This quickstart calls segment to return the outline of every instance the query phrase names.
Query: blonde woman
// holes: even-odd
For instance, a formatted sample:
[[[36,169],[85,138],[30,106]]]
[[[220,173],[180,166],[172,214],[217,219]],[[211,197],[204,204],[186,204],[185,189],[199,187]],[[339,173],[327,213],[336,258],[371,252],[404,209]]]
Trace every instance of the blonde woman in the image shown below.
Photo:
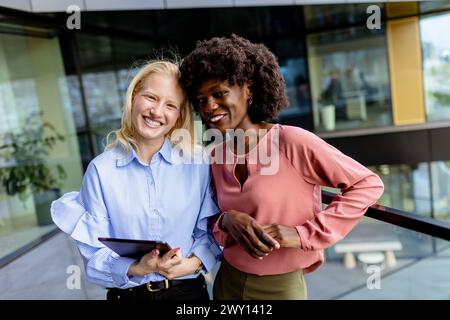
[[[216,263],[220,250],[208,234],[207,219],[219,211],[212,197],[209,167],[207,163],[180,163],[174,158],[179,151],[193,146],[193,123],[191,108],[179,82],[180,76],[178,65],[167,61],[155,61],[145,65],[132,80],[127,91],[123,112],[121,128],[114,132],[114,140],[109,144],[104,152],[91,161],[84,176],[80,192],[70,192],[52,204],[52,216],[55,223],[75,240],[84,260],[88,281],[108,288],[107,298],[111,300],[117,299],[186,300],[205,300],[209,299],[202,273],[210,270]],[[168,242],[174,249],[160,257],[158,250],[153,250],[139,260],[119,256],[98,241],[98,237],[159,240]],[[185,129],[192,139],[176,144],[169,138],[175,129]]]

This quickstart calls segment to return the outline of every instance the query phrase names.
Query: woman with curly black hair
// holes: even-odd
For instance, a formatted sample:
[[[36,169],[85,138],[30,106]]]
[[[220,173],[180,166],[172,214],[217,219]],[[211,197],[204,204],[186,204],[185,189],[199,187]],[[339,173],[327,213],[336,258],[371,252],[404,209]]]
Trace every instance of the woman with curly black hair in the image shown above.
[[[198,42],[196,47],[184,60],[181,65],[182,81],[194,106],[208,126],[226,134],[227,140],[216,147],[211,154],[213,160],[212,169],[217,199],[222,212],[213,229],[216,240],[224,249],[222,262],[214,283],[214,299],[306,299],[306,286],[303,274],[316,270],[324,260],[323,250],[340,240],[354,227],[370,205],[374,204],[383,192],[383,185],[378,176],[313,134],[300,128],[269,123],[288,102],[285,91],[285,84],[280,72],[276,57],[263,44],[256,44],[236,35],[226,38],[215,38]],[[322,209],[320,186],[329,186],[341,189],[342,194],[336,196],[326,209]],[[275,170],[267,170],[268,161],[264,161],[261,152],[265,152]],[[241,137],[244,148],[239,148],[239,141]],[[241,131],[244,135],[232,134]]]

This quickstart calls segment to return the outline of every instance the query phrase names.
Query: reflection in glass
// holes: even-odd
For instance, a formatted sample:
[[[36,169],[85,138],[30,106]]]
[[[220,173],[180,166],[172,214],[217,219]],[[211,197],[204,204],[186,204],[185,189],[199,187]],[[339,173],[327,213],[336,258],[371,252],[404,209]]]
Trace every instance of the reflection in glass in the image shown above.
[[[332,32],[327,32],[308,35],[308,44],[309,70],[312,96],[314,119],[314,125],[316,129],[330,131],[366,127],[386,126],[392,124],[386,42],[384,30],[369,30],[364,27],[358,27]]]
[[[50,203],[63,192],[77,188],[80,183],[82,173],[75,131],[74,120],[71,115],[68,84],[64,71],[59,43],[56,37],[39,37],[5,34],[0,29],[0,115],[0,198],[0,259],[55,228],[50,219]],[[55,139],[56,143],[48,147],[48,139]]]
[[[435,120],[450,119],[450,33],[446,32],[436,32],[436,30],[450,30],[450,13],[445,14],[421,18],[420,23],[421,39],[422,43],[423,65],[426,111],[428,120]]]
[[[103,152],[106,143],[105,138],[108,133],[119,128],[121,119],[123,102],[127,87],[138,66],[153,56],[152,43],[143,41],[142,42],[119,38],[104,36],[91,36],[82,34],[76,38],[80,48],[79,54],[81,63],[82,79],[91,131],[90,136],[94,146],[94,151],[97,155]],[[80,136],[80,147],[88,145],[82,141],[87,141],[88,137],[82,128],[78,128]]]
[[[306,129],[311,130],[311,111],[310,92],[307,65],[305,57],[305,50],[302,40],[290,38],[277,41],[275,45],[276,52],[282,57],[279,61],[280,66],[280,70],[285,81],[287,94],[289,102],[289,106],[281,111],[278,117],[278,121],[285,124],[292,124]]]
[[[420,11],[422,14],[425,13],[432,12],[438,10],[446,10],[450,9],[450,4],[448,0],[435,0],[431,1],[423,1],[419,2]]]
[[[82,100],[80,91],[79,78],[75,75],[68,75],[65,80],[60,82],[60,90],[68,97],[62,101],[64,108],[71,111],[73,115],[75,123],[76,128],[80,130],[86,130],[86,120],[83,109],[82,104]]]
[[[430,188],[429,163],[421,163],[417,165],[382,165],[369,167],[372,171],[378,174],[384,183],[385,190],[381,198],[377,203],[393,208],[426,216],[431,216],[432,207],[431,204],[431,192]]]
[[[359,299],[448,299],[450,290],[450,242],[372,219],[366,217],[348,236],[327,250],[328,260],[320,269],[306,276],[309,299],[342,299],[346,300]]]
[[[431,163],[432,188],[433,202],[433,212],[435,218],[441,220],[450,221],[450,161],[440,161]]]

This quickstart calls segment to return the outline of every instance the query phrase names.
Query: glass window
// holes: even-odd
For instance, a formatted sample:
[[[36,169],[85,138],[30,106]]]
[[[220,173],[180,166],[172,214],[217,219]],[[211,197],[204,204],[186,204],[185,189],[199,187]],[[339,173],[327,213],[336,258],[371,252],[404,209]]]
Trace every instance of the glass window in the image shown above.
[[[333,255],[323,266],[316,271],[307,275],[308,299],[337,299],[341,300],[378,299],[447,299],[450,291],[450,275],[448,271],[448,265],[450,254],[450,242],[406,229],[370,219],[364,219],[364,223],[360,223],[346,238],[327,250],[329,257]],[[351,246],[354,252],[345,251]],[[436,248],[433,243],[440,243]]]
[[[58,38],[53,36],[40,37],[3,33],[1,25],[0,30],[0,115],[0,210],[0,259],[55,228],[50,217],[50,202],[64,192],[77,189],[81,183],[82,170],[75,128],[75,121],[69,106],[69,90],[70,80],[66,79]]]
[[[431,198],[429,167],[429,163],[420,163],[416,165],[408,165],[404,164],[398,165],[382,165],[369,167],[372,171],[378,174],[383,181],[385,189],[381,198],[377,203],[393,208],[426,216],[431,216],[432,209]]]
[[[446,119],[450,119],[450,45],[450,34],[447,32],[438,32],[445,30],[450,30],[450,13],[445,14],[421,18],[420,23],[421,39],[422,45],[425,100],[427,119],[431,121]]]
[[[305,58],[301,57],[294,57],[280,61],[281,72],[285,80],[288,99],[289,101],[289,106],[281,111],[279,115],[279,119],[281,123],[298,125],[304,128],[310,129],[309,120],[311,116],[310,91],[307,75]]]
[[[82,76],[82,80],[90,124],[91,134],[93,141],[95,154],[100,154],[104,149],[105,143],[104,139],[107,134],[120,126],[121,110],[121,100],[119,94],[119,88],[118,79],[114,67],[113,57],[110,38],[106,36],[101,36],[79,35],[77,39],[79,45]]]
[[[433,204],[433,212],[435,218],[441,220],[450,221],[450,161],[440,161],[436,162],[432,162],[431,165],[432,188]]]
[[[307,36],[310,80],[313,107],[314,125],[317,131],[328,131],[368,127],[388,126],[392,124],[389,77],[385,30],[369,30],[364,27],[353,27],[341,30],[312,34]]]
[[[307,29],[311,30],[323,28],[331,28],[340,27],[358,24],[365,25],[368,16],[366,12],[367,8],[371,3],[365,3],[363,4],[352,4],[338,5],[334,4],[330,5],[316,5],[304,6],[305,24]],[[380,3],[376,4],[384,11],[384,5]]]
[[[273,49],[279,60],[280,70],[285,81],[287,94],[289,102],[289,106],[281,111],[277,118],[280,123],[299,126],[305,129],[312,130],[312,124],[311,119],[312,117],[310,95],[310,91],[305,50],[303,39],[287,38],[286,39],[275,41]]]
[[[428,283],[447,281],[446,262],[449,255],[450,242],[367,217],[363,217],[357,225],[345,238],[326,250],[328,261],[322,268],[312,274],[308,281],[311,298],[316,299],[409,299],[420,298],[445,299],[448,289],[439,285],[432,287],[422,285],[421,281],[416,281],[419,274],[427,275],[430,267],[436,271]],[[378,203],[387,206],[427,216],[435,216],[440,219],[448,219],[450,203],[450,163],[441,161],[430,163],[370,166],[369,168],[380,176],[385,186],[385,191]],[[375,271],[380,272],[382,282],[378,290],[368,290],[368,279]],[[332,281],[338,284],[331,290],[321,290],[320,283]],[[338,278],[330,279],[329,274],[339,274]],[[323,188],[324,190],[337,192],[330,188]],[[422,288],[418,290],[409,290],[413,287]],[[352,251],[347,250],[351,247]]]
[[[119,38],[82,34],[77,37],[81,64],[82,79],[91,130],[90,134],[93,142],[95,155],[103,152],[106,143],[105,138],[108,133],[119,128],[122,115],[122,110],[125,94],[130,81],[137,71],[137,67],[150,59],[154,59],[162,55],[164,49],[158,49],[149,41],[135,41]],[[84,128],[78,127],[79,133],[84,132]],[[87,140],[87,137],[79,140]]]
[[[421,13],[426,13],[435,11],[440,10],[446,10],[450,9],[450,3],[446,0],[434,0],[432,1],[421,1],[419,4]]]

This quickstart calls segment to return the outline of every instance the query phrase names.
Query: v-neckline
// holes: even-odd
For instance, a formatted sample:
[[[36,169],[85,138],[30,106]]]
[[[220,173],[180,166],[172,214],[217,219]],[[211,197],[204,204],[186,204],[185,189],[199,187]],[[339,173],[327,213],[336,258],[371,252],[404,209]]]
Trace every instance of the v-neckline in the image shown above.
[[[242,192],[251,176],[251,171],[249,168],[248,159],[251,153],[255,151],[259,146],[262,143],[267,139],[269,139],[272,130],[279,126],[279,124],[274,124],[258,142],[253,148],[246,153],[244,154],[239,155],[235,153],[228,146],[226,141],[225,144],[226,152],[231,152],[235,161],[232,166],[232,173],[234,180],[240,188],[240,192]],[[244,163],[246,170],[247,176],[243,183],[239,180],[236,174],[236,169],[239,163],[239,158],[243,158],[245,159]]]
[[[234,164],[232,173],[235,180],[238,184],[240,188],[240,191],[242,191],[247,182],[250,177],[249,169],[248,168],[247,162],[246,159],[244,164],[242,164],[237,162]],[[238,177],[236,173],[239,165],[242,165],[245,169],[245,175],[244,173],[245,178],[242,182]]]

